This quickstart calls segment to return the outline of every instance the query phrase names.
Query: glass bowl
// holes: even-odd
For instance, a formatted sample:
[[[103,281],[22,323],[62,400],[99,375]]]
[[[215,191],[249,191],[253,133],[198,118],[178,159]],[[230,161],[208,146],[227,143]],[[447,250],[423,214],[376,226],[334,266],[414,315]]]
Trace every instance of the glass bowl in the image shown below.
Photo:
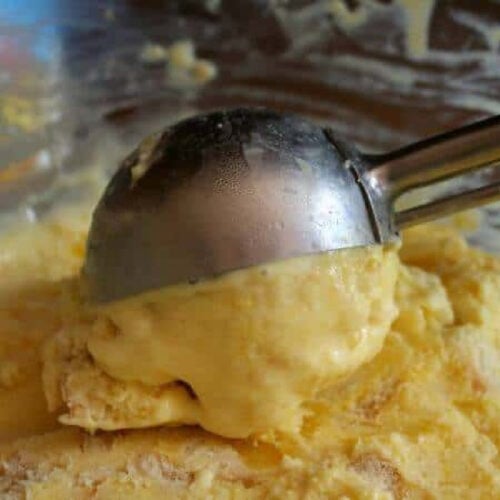
[[[288,1],[232,0],[125,1],[121,2],[34,0],[23,2],[4,0],[0,5],[0,208],[2,228],[21,220],[36,222],[55,206],[70,200],[96,200],[109,174],[142,137],[182,117],[209,109],[250,105],[262,105],[302,114],[337,129],[366,152],[386,151],[500,111],[500,3],[491,0],[474,7],[470,1],[443,2],[430,0],[292,0]],[[469,239],[492,251],[500,252],[500,211],[497,205],[482,209],[482,223]],[[177,64],[171,48],[184,46],[188,63]]]

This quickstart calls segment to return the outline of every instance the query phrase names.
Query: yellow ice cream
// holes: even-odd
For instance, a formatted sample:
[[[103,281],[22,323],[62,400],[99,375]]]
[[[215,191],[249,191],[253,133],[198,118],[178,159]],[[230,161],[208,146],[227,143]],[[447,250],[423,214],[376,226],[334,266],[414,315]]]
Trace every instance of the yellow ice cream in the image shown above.
[[[306,302],[333,284],[319,275],[320,269],[339,269],[352,258],[359,266],[347,281],[334,280],[337,295],[360,298],[359,304],[375,304],[380,283],[362,276],[390,276],[394,264],[397,282],[391,292],[396,314],[387,332],[378,333],[379,349],[367,341],[364,348],[345,365],[331,363],[337,371],[321,372],[325,377],[302,403],[302,418],[297,427],[257,434],[245,439],[229,439],[192,425],[102,432],[92,435],[76,426],[65,426],[56,420],[115,424],[122,419],[156,419],[162,416],[203,418],[200,387],[195,400],[183,383],[154,384],[114,378],[96,356],[104,354],[104,360],[117,360],[96,346],[113,344],[112,335],[124,336],[124,349],[133,339],[132,326],[118,310],[88,311],[78,292],[78,270],[82,262],[87,219],[72,214],[2,237],[0,252],[1,291],[0,296],[0,497],[40,499],[273,498],[387,498],[500,499],[500,259],[469,247],[454,230],[429,225],[406,232],[398,258],[395,249],[369,255],[373,268],[356,252],[321,261],[299,259],[267,268],[270,290],[291,286],[277,298],[292,297],[300,315],[308,312],[298,297]],[[362,344],[347,326],[354,322],[383,326],[374,305],[372,317],[353,301],[356,315],[335,314],[335,326],[343,325],[328,341],[353,340],[353,351]],[[232,288],[240,298],[238,283],[257,287],[248,274],[234,274],[199,287],[212,295]],[[56,411],[48,412],[42,385],[42,357],[46,394]],[[305,341],[323,342],[309,324],[302,323],[311,334]],[[216,369],[225,375],[221,383],[226,387],[232,365]],[[129,304],[138,318],[144,318],[139,302]],[[293,345],[281,344],[280,356],[290,355]],[[304,367],[309,358],[303,348],[297,355]],[[121,318],[123,328],[110,328],[110,322]],[[309,280],[316,292],[298,289]],[[153,294],[157,304],[167,302],[167,296]],[[390,301],[383,302],[388,315],[395,314]],[[156,373],[151,365],[143,367],[150,378]],[[303,390],[286,379],[288,389]],[[181,289],[169,297],[180,301]],[[185,295],[195,302],[195,296],[189,288]],[[281,373],[271,371],[273,381]],[[104,333],[112,338],[104,343]]]
[[[90,429],[118,429],[174,423],[198,423],[207,430],[228,437],[243,437],[272,430],[298,431],[309,402],[321,391],[350,374],[379,351],[396,313],[394,291],[399,263],[396,248],[375,247],[310,256],[234,272],[213,280],[192,285],[178,285],[112,305],[97,313],[97,318],[90,324],[62,331],[46,349],[45,369],[46,388],[54,407],[63,399],[69,411],[62,418],[65,423],[78,425]],[[68,344],[76,338],[82,343],[79,358],[90,357],[102,373],[134,388],[142,405],[123,406],[122,396],[114,397],[104,377],[94,373],[95,384],[89,384],[89,366],[68,361]],[[95,395],[96,385],[104,391],[98,399]],[[147,412],[143,407],[149,401]]]

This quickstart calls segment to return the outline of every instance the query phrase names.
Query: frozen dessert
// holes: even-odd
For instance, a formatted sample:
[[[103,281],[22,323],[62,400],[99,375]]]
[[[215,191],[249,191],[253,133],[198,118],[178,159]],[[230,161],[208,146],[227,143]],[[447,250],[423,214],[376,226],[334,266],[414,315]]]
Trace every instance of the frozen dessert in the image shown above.
[[[361,249],[296,259],[231,273],[214,280],[160,290],[99,309],[86,305],[79,278],[88,221],[87,212],[74,210],[60,213],[41,224],[3,235],[0,250],[0,405],[0,497],[5,498],[418,498],[495,498],[500,497],[500,259],[470,247],[454,229],[443,225],[418,227],[405,233],[401,247]]]
[[[376,355],[382,346],[396,312],[394,293],[398,267],[396,248],[373,247],[309,256],[233,272],[212,280],[173,286],[106,306],[59,332],[46,345],[43,356],[45,389],[51,409],[62,413],[60,421],[90,429],[119,429],[181,423],[196,424],[222,436],[242,438],[274,430],[298,432],[309,404],[318,393],[343,379]]]

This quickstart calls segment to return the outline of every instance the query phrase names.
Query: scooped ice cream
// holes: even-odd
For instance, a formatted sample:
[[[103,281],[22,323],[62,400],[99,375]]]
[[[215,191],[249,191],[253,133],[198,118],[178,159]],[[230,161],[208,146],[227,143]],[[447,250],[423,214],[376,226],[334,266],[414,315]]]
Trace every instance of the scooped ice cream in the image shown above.
[[[61,418],[63,422],[91,429],[119,429],[167,424],[196,423],[213,432],[228,437],[244,437],[274,430],[298,432],[309,402],[321,391],[340,381],[379,353],[396,313],[394,292],[399,265],[396,248],[373,247],[309,256],[233,272],[215,279],[191,285],[177,285],[114,304],[97,311],[93,317],[60,332],[45,350],[45,386],[52,409],[62,404],[67,409]]]

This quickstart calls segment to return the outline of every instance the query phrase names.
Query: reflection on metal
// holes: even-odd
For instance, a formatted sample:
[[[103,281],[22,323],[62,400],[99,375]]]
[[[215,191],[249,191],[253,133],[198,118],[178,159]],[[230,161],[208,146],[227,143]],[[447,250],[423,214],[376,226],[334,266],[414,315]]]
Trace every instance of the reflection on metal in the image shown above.
[[[337,134],[296,116],[258,108],[241,108],[192,117],[144,140],[126,159],[110,182],[94,213],[84,270],[91,298],[99,302],[111,301],[181,282],[194,282],[237,269],[308,254],[391,242],[399,229],[500,199],[500,182],[493,177],[487,186],[475,189],[465,188],[461,194],[432,200],[418,200],[414,207],[398,212],[393,203],[406,191],[468,174],[495,164],[492,174],[498,177],[500,154],[500,117],[492,118],[427,140],[382,156],[364,156]]]

